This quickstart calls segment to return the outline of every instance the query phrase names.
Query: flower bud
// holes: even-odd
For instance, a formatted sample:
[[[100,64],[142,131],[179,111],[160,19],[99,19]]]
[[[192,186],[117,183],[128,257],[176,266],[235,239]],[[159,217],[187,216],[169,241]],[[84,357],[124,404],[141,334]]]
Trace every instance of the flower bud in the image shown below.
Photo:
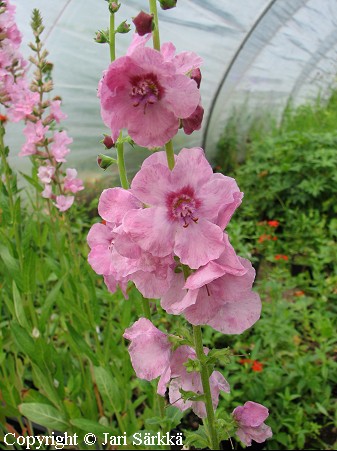
[[[6,115],[4,115],[0,114],[0,122],[4,124],[5,123],[6,123],[8,119]]]
[[[172,8],[176,7],[177,1],[178,0],[159,0],[159,1],[161,8],[161,9],[165,10],[172,9]]]
[[[97,157],[97,163],[99,167],[105,170],[110,166],[115,163],[117,163],[117,160],[103,154],[99,154]]]
[[[114,1],[110,1],[109,4],[109,10],[111,14],[112,14],[116,13],[119,9],[121,5],[122,4],[118,4],[120,3]]]
[[[192,69],[190,76],[194,81],[196,81],[198,89],[199,87],[200,89],[200,85],[202,77],[201,72],[199,68],[196,68]]]
[[[104,30],[100,30],[96,32],[96,37],[95,35],[94,41],[98,43],[105,43],[109,42],[109,30],[103,31]]]
[[[153,29],[153,14],[148,14],[143,11],[141,11],[137,16],[133,18],[133,22],[136,28],[136,33],[137,31],[138,35],[143,36],[146,34],[151,33]]]
[[[104,139],[101,141],[107,149],[112,149],[110,148],[115,147],[115,142],[113,140],[111,136],[107,135],[104,134]]]
[[[117,28],[116,31],[118,33],[123,33],[121,34],[127,33],[129,32],[131,28],[130,24],[127,23],[125,19]]]

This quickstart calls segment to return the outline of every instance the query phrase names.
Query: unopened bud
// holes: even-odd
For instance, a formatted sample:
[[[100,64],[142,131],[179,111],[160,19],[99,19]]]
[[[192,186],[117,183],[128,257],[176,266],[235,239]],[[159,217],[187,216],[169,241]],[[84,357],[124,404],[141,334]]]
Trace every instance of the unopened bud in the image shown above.
[[[119,9],[121,5],[121,4],[117,3],[119,2],[112,1],[110,2],[109,3],[109,10],[111,14],[112,14],[116,13]]]
[[[117,163],[117,160],[103,154],[99,154],[97,158],[97,163],[99,167],[105,170],[110,166],[115,163]]]
[[[103,31],[104,30],[100,30],[96,32],[96,37],[95,35],[94,41],[98,43],[105,43],[109,42],[109,30]]]
[[[201,72],[199,68],[192,69],[190,77],[197,83],[197,87],[200,88],[200,85],[202,77]]]
[[[129,32],[131,28],[130,24],[129,24],[125,21],[124,21],[117,27],[116,32],[119,33],[124,34]]]
[[[141,36],[145,36],[144,35],[152,32],[154,24],[153,21],[153,16],[152,14],[148,14],[143,11],[141,11],[137,16],[133,18],[133,22],[136,28],[136,32]]]
[[[108,135],[104,135],[104,139],[101,141],[107,149],[111,149],[111,148],[115,147],[115,143],[112,138],[112,137]]]
[[[0,114],[0,122],[4,124],[5,123],[6,123],[8,119],[6,115],[4,115]]]
[[[159,0],[159,1],[161,8],[161,9],[165,10],[172,9],[172,8],[176,7],[177,1],[178,0]]]

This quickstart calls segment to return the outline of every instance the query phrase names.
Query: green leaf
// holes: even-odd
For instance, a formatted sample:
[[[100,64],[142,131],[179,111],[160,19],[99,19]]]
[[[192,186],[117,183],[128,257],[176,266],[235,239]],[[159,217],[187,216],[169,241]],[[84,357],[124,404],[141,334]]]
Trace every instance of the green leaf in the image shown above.
[[[11,331],[13,339],[19,351],[28,356],[31,360],[36,361],[40,360],[37,354],[34,341],[25,329],[24,329],[17,323],[13,322],[11,325]]]
[[[66,417],[55,408],[47,404],[35,403],[25,403],[18,406],[22,415],[26,416],[29,420],[46,427],[50,429],[57,430],[63,432],[69,430],[69,424]]]
[[[184,431],[186,437],[184,443],[185,446],[192,446],[198,449],[212,448],[211,447],[209,443],[208,437],[204,426],[200,426],[197,431],[189,432],[191,431]]]
[[[43,324],[47,321],[49,314],[51,308],[52,308],[53,304],[57,298],[58,295],[60,290],[63,283],[64,277],[62,277],[54,286],[49,293],[43,303],[41,310],[40,323]]]
[[[110,408],[113,412],[120,411],[122,407],[122,403],[121,392],[118,386],[114,380],[111,374],[104,368],[95,366],[94,369],[94,374],[98,389],[104,401],[107,401]]]
[[[28,183],[35,187],[38,192],[42,192],[43,190],[43,188],[38,181],[31,177],[27,175],[20,171],[19,171],[22,176],[28,181]]]
[[[21,298],[20,293],[14,280],[13,279],[12,287],[14,304],[16,319],[17,317],[18,322],[23,328],[28,329],[29,327],[27,319],[25,313],[23,303]]]
[[[68,323],[67,326],[70,335],[77,349],[89,358],[96,367],[99,364],[97,359],[94,353],[87,343],[79,333]]]

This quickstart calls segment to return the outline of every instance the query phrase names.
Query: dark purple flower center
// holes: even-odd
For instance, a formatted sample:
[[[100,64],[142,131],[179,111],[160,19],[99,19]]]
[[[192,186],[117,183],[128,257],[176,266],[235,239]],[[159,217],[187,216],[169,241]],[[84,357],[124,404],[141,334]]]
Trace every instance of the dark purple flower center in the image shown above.
[[[167,197],[167,204],[170,218],[173,220],[178,221],[182,224],[184,228],[187,228],[192,221],[197,223],[198,219],[196,214],[197,210],[200,205],[200,201],[194,197],[194,191],[191,187],[187,186],[176,193],[169,193]]]
[[[164,92],[164,88],[160,84],[158,81],[157,76],[151,73],[140,76],[135,76],[130,79],[131,87],[130,97],[132,98],[134,108],[140,105],[144,106],[144,113],[148,105],[152,105],[156,103],[161,99]]]

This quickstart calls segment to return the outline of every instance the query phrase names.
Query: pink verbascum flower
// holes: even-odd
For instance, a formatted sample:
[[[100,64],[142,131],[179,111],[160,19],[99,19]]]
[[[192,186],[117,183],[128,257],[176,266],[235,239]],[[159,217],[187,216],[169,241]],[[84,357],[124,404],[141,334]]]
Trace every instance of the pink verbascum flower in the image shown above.
[[[77,178],[77,171],[78,170],[70,168],[66,169],[66,176],[63,180],[64,185],[64,189],[73,193],[75,193],[84,189],[83,183],[81,179]]]
[[[158,257],[163,257],[172,253],[178,256],[181,262],[194,270],[206,264],[212,260],[219,258],[225,247],[222,228],[216,223],[219,213],[226,208],[232,209],[232,205],[235,201],[234,194],[240,192],[234,179],[213,173],[212,169],[205,157],[202,148],[182,149],[177,157],[174,169],[170,171],[166,165],[161,163],[164,158],[164,152],[157,154],[156,159],[149,157],[143,164],[141,169],[134,178],[131,185],[131,193],[149,208],[130,210],[124,217],[123,222],[124,229],[141,248]]]
[[[95,271],[100,274],[113,276],[121,287],[126,280],[132,280],[143,295],[148,298],[159,298],[169,289],[174,272],[174,263],[173,256],[157,257],[141,249],[124,230],[121,224],[124,216],[129,210],[141,208],[141,202],[128,191],[118,188],[104,190],[99,200],[98,211],[106,224],[95,224],[91,229],[88,235],[88,243],[91,248],[88,260]],[[109,276],[107,285],[110,291],[115,291],[118,285]]]
[[[227,250],[227,254],[222,255],[220,259],[207,265],[188,277],[186,283],[182,274],[176,274],[170,289],[161,299],[161,306],[169,313],[177,314],[183,313],[186,319],[193,325],[209,325],[216,330],[225,334],[239,334],[249,328],[259,319],[261,310],[261,301],[259,295],[252,290],[252,286],[255,276],[255,271],[248,260],[240,258],[235,262],[235,253]]]
[[[195,414],[202,418],[207,416],[205,405],[203,401],[183,400],[180,390],[191,391],[197,394],[204,394],[203,390],[200,372],[188,372],[184,364],[190,359],[194,361],[197,357],[194,349],[185,345],[177,348],[171,356],[169,365],[166,370],[162,375],[158,385],[157,393],[164,397],[167,383],[169,388],[169,402],[183,412],[191,407]],[[217,371],[213,371],[209,380],[210,385],[213,408],[217,409],[220,391],[230,393],[230,387],[228,383],[221,373]],[[209,351],[205,348],[206,353]]]
[[[50,113],[54,120],[58,123],[60,123],[60,122],[68,117],[66,114],[61,111],[61,100],[55,100],[51,102],[50,107]]]
[[[56,197],[56,202],[53,204],[62,212],[63,212],[69,209],[72,205],[74,201],[74,196],[71,196],[59,195],[57,196]]]
[[[49,127],[48,126],[44,126],[41,120],[36,121],[38,122],[28,122],[23,132],[26,137],[26,143],[22,146],[22,150],[20,151],[19,156],[25,156],[32,155],[36,154],[38,150],[37,146],[42,145]]]
[[[248,400],[243,406],[236,407],[232,413],[232,414],[238,425],[237,434],[239,438],[246,446],[250,446],[253,440],[258,443],[262,443],[273,435],[271,428],[264,423],[269,415],[268,409],[262,405]]]
[[[127,128],[130,136],[138,145],[146,147],[160,147],[169,141],[178,131],[180,119],[187,118],[196,110],[200,100],[200,94],[196,82],[183,74],[182,70],[177,70],[177,64],[165,58],[161,52],[144,46],[149,34],[141,38],[137,37],[131,45],[127,55],[119,58],[110,65],[99,85],[99,93],[101,101],[101,113],[103,121],[111,129],[113,141],[116,141],[122,128]]]
[[[151,321],[145,318],[140,318],[133,326],[125,330],[123,337],[131,341],[129,349],[132,365],[138,377],[149,381],[155,379],[163,373],[167,367],[171,354],[171,343],[169,342],[167,334],[163,333],[153,325]]]

